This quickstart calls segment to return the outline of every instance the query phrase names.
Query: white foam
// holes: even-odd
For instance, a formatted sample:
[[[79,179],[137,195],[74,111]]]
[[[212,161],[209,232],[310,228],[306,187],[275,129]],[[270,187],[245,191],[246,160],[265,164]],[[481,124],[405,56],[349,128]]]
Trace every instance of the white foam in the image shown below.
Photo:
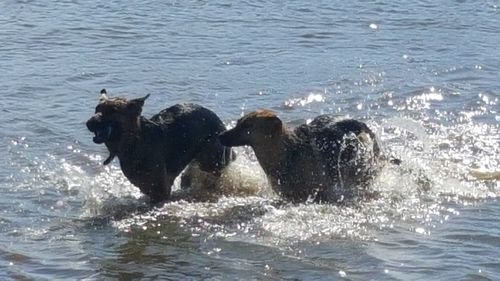
[[[85,218],[103,216],[111,218],[114,226],[123,231],[137,230],[158,231],[163,235],[162,225],[167,222],[173,222],[193,234],[213,238],[238,239],[268,245],[280,245],[302,241],[320,241],[342,238],[361,240],[376,239],[379,229],[401,229],[431,235],[429,230],[460,213],[450,206],[500,196],[498,173],[500,167],[499,126],[472,123],[467,120],[448,126],[419,122],[404,118],[394,118],[381,122],[368,124],[376,131],[386,154],[395,156],[403,161],[401,166],[387,164],[371,188],[379,192],[377,199],[359,203],[355,206],[342,206],[314,204],[279,204],[270,189],[265,176],[250,149],[237,148],[238,159],[227,168],[219,186],[223,191],[215,201],[194,203],[182,200],[166,203],[161,208],[150,208],[138,189],[129,183],[115,162],[107,166],[101,166],[102,156],[82,154],[76,146],[70,152],[87,160],[88,165],[79,165],[52,155],[42,160],[28,157],[30,147],[12,143],[11,148],[22,161],[31,161],[30,165],[23,165],[21,173],[26,174],[18,188],[31,188],[37,186],[42,197],[51,196],[50,189],[55,188],[63,194],[53,199],[53,212],[61,212],[70,206],[69,201],[82,203],[81,216]],[[178,180],[173,190],[180,190]]]

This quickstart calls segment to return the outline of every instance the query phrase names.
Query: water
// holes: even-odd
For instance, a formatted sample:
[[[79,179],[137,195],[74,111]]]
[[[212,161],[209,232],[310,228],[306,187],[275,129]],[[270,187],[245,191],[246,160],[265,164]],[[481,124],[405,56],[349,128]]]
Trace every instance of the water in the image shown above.
[[[494,173],[500,172],[499,96],[500,44],[500,2],[496,1],[360,1],[287,1],[133,1],[4,1],[0,5],[0,86],[0,157],[5,160],[0,165],[0,279],[95,280],[110,279],[325,280],[497,280],[500,275],[500,184]],[[279,204],[273,197],[250,149],[240,149],[234,173],[260,192],[252,195],[224,197],[214,203],[172,202],[152,209],[123,176],[115,161],[109,168],[100,164],[107,155],[103,146],[95,145],[83,124],[92,113],[101,87],[112,95],[135,97],[151,94],[143,113],[148,117],[168,106],[183,101],[197,102],[215,110],[229,126],[243,113],[258,108],[271,108],[293,126],[324,112],[363,119],[377,132],[386,153],[403,159],[402,167],[387,167],[373,187],[381,193],[380,198],[354,206]]]

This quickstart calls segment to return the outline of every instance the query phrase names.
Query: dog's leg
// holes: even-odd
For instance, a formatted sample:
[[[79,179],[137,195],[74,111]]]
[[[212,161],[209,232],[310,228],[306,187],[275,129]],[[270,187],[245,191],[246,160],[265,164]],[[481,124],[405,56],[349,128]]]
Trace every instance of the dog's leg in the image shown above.
[[[169,199],[171,192],[171,188],[175,179],[176,175],[168,174],[163,172],[163,175],[152,176],[144,186],[140,188],[142,192],[149,196],[151,203],[156,204]]]
[[[192,185],[192,181],[193,179],[196,175],[196,173],[194,169],[199,169],[198,167],[194,167],[196,164],[194,162],[189,165],[188,166],[182,174],[181,177],[181,189],[184,190],[189,189]]]
[[[201,189],[206,190],[210,190],[214,191],[217,187],[217,180],[220,176],[220,173],[214,173],[213,171],[207,172],[209,171],[204,171],[200,169],[200,165],[196,162],[192,162],[188,167],[181,177],[181,189],[185,190],[189,189],[192,190]]]
[[[203,171],[219,176],[224,168],[231,162],[234,154],[231,152],[231,148],[223,146],[218,139],[209,139],[204,145],[203,149],[195,156],[195,160],[199,163],[199,168]]]

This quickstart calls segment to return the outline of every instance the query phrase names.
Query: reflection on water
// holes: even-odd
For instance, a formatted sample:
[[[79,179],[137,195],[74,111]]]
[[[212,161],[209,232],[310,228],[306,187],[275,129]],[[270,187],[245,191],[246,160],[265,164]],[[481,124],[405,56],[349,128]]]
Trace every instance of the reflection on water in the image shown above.
[[[372,188],[380,193],[376,199],[362,202],[354,206],[340,206],[325,204],[288,204],[273,195],[262,172],[250,150],[238,148],[238,159],[234,164],[235,179],[255,185],[262,191],[259,195],[233,195],[223,196],[215,202],[191,202],[183,200],[168,202],[161,206],[150,206],[140,192],[125,179],[116,165],[101,166],[102,158],[99,154],[89,154],[72,146],[66,147],[71,158],[87,163],[76,165],[50,154],[42,159],[33,155],[33,149],[26,139],[11,140],[8,150],[13,164],[19,165],[20,175],[11,175],[16,191],[33,195],[11,211],[26,215],[29,227],[16,218],[19,223],[17,227],[7,220],[3,223],[10,225],[11,237],[58,243],[63,254],[74,241],[81,250],[84,273],[88,270],[89,263],[99,265],[99,277],[132,279],[149,277],[182,278],[189,276],[255,276],[254,269],[262,276],[284,277],[273,270],[287,264],[272,265],[263,261],[272,261],[274,255],[284,256],[299,267],[317,267],[312,256],[319,255],[324,244],[334,249],[358,243],[371,246],[361,249],[369,264],[379,264],[387,259],[381,251],[408,251],[412,247],[436,236],[441,237],[449,222],[460,217],[463,206],[476,205],[487,198],[495,198],[500,195],[499,183],[493,178],[479,178],[473,174],[480,167],[493,172],[499,171],[496,155],[498,155],[498,126],[477,125],[469,121],[456,123],[446,126],[404,118],[389,118],[378,121],[370,120],[369,125],[375,129],[384,146],[385,153],[402,159],[402,165],[386,165]],[[235,275],[231,268],[240,266],[243,261],[219,266],[237,256],[246,262],[254,255],[255,247],[265,252],[259,254],[263,259]],[[33,267],[35,257],[18,249],[4,258],[12,263]],[[344,263],[333,268],[341,275],[364,277],[363,272]],[[31,212],[41,207],[45,215],[39,218]],[[395,265],[398,271],[412,263]],[[452,236],[445,239],[452,241],[460,238]],[[428,268],[434,268],[435,264],[427,264]],[[174,190],[180,190],[177,181]],[[384,268],[379,274],[388,274]],[[242,248],[249,252],[238,253]],[[100,234],[105,236],[95,240]]]
[[[0,262],[4,269],[0,279],[89,279],[161,279],[268,280],[301,279],[405,280],[494,279],[500,275],[498,257],[499,245],[500,147],[498,67],[498,5],[490,1],[483,3],[456,1],[451,3],[403,2],[396,3],[366,2],[223,3],[219,1],[136,1],[132,3],[69,1],[54,3],[9,0],[2,3],[1,23],[0,130],[0,157],[4,160],[0,170]],[[289,204],[274,196],[250,148],[237,149],[238,157],[219,186],[226,195],[209,202],[177,200],[153,207],[123,176],[116,161],[103,167],[104,147],[93,144],[83,122],[93,113],[99,90],[104,87],[131,98],[152,93],[143,110],[147,117],[170,105],[183,101],[196,102],[211,108],[230,124],[245,112],[270,107],[293,126],[325,113],[365,120],[380,138],[385,154],[403,160],[401,165],[386,165],[372,188],[379,192],[379,197],[355,205]],[[241,186],[246,192],[234,192]]]

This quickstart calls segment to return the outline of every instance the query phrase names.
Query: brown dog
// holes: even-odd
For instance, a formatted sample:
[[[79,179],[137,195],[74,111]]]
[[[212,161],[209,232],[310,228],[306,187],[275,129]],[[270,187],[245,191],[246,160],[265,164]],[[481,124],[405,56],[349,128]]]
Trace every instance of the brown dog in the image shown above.
[[[323,115],[316,118],[308,125],[302,125],[293,130],[286,128],[278,117],[272,111],[264,110],[250,113],[240,119],[234,128],[221,134],[220,139],[223,145],[230,146],[237,146],[248,145],[252,147],[260,164],[267,175],[274,190],[287,199],[300,202],[310,199],[327,202],[336,202],[367,194],[366,188],[371,179],[376,175],[379,168],[380,150],[374,134],[364,123],[354,120],[346,120],[335,122],[333,116]]]
[[[193,104],[178,104],[168,108],[148,119],[141,116],[142,108],[149,95],[142,98],[128,100],[124,98],[108,98],[103,88],[100,101],[95,110],[95,115],[88,120],[86,124],[88,129],[95,134],[93,141],[98,144],[104,143],[110,152],[110,156],[104,161],[104,165],[109,164],[117,155],[122,171],[131,183],[140,188],[141,192],[149,196],[152,202],[159,202],[169,198],[173,181],[191,161],[198,168],[207,174],[217,177],[230,161],[231,149],[223,146],[216,136],[225,131],[225,126],[215,113],[203,107]]]

